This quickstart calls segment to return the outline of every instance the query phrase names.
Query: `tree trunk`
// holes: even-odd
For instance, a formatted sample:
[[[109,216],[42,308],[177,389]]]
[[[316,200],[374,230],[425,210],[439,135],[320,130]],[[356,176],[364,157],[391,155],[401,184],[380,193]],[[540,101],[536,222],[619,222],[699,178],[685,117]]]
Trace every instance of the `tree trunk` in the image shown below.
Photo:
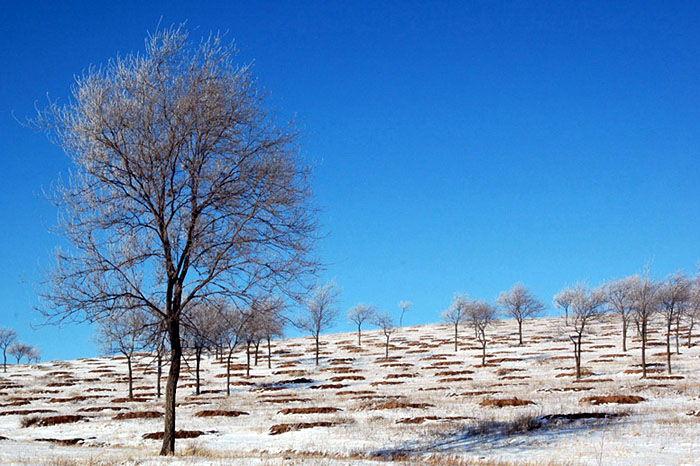
[[[230,396],[230,372],[231,360],[233,349],[231,348],[228,353],[226,371],[226,386],[227,396]]]
[[[482,366],[485,366],[486,348],[486,342],[485,337],[482,342]]]
[[[362,324],[358,325],[358,347],[362,348],[361,347],[361,325]]]
[[[175,451],[175,431],[176,409],[176,393],[180,370],[182,351],[180,339],[180,334],[179,321],[171,317],[168,328],[171,350],[170,364],[167,382],[166,381],[164,434],[160,455],[172,455]]]
[[[5,350],[3,350],[3,355],[4,361],[3,365],[4,369],[4,372],[7,372],[7,359]]]
[[[519,339],[519,344],[521,345],[523,344],[522,333],[522,320],[518,320]]]
[[[250,347],[251,343],[247,341],[246,350],[247,363],[246,368],[246,377],[249,377],[250,375]]]
[[[568,325],[568,307],[566,307],[565,310],[565,325],[569,326]]]
[[[667,349],[667,370],[668,374],[671,374],[671,344],[670,340],[671,336],[671,329],[672,319],[667,320],[667,333],[666,337]]]
[[[576,348],[577,353],[576,360],[576,374],[577,380],[581,378],[581,355],[582,351],[581,344],[582,334],[580,333],[579,332],[578,336]]]
[[[268,369],[271,369],[271,339],[268,335],[267,339],[268,353]]]
[[[643,373],[642,378],[646,379],[647,375],[646,358],[645,354],[646,344],[646,337],[647,339],[646,330],[646,319],[641,324],[641,330],[642,344],[641,348],[642,356],[642,365]]]
[[[675,333],[676,347],[676,354],[680,356],[680,342],[679,344],[680,336],[680,315],[679,313],[676,317],[676,329]]]
[[[455,324],[454,345],[455,353],[459,352],[458,351],[458,326],[459,325]]]
[[[127,360],[128,370],[128,397],[129,399],[133,399],[133,379],[132,375],[133,373],[132,371],[131,356],[127,355],[125,355]]]
[[[202,348],[196,348],[195,350],[196,362],[196,395],[200,395],[200,365],[202,350]]]
[[[254,364],[257,368],[258,364],[259,356],[259,351],[260,339],[259,339],[254,343],[255,351],[255,357]]]
[[[315,363],[317,367],[319,364],[319,336],[316,336],[315,339]]]
[[[157,382],[156,386],[157,392],[157,397],[161,399],[161,387],[162,365],[162,354],[158,351],[157,358]]]
[[[387,334],[386,338],[385,355],[385,359],[388,359],[389,343],[390,338]]]
[[[623,318],[622,338],[622,351],[625,352],[627,351],[626,345],[627,331],[628,322]]]

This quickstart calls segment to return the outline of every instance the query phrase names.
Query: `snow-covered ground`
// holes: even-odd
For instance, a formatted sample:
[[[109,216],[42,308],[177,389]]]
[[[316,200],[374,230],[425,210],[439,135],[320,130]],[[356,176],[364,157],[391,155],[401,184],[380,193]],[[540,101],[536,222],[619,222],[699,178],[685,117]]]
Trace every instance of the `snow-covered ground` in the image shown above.
[[[573,351],[561,319],[549,318],[524,322],[524,346],[517,345],[517,323],[503,320],[491,328],[486,367],[481,366],[481,352],[468,328],[461,329],[459,352],[454,352],[452,326],[432,325],[403,328],[393,335],[388,360],[384,360],[384,338],[376,330],[364,332],[361,350],[353,333],[324,336],[320,366],[315,366],[311,338],[281,340],[273,343],[272,368],[268,369],[265,349],[247,379],[243,368],[245,354],[237,352],[231,397],[225,394],[225,365],[208,356],[202,367],[202,395],[194,395],[193,361],[183,372],[178,390],[177,430],[202,431],[201,437],[177,440],[178,457],[163,459],[157,456],[161,441],[144,439],[144,434],[162,431],[163,418],[115,419],[120,413],[151,411],[163,412],[162,400],[155,398],[155,371],[152,358],[144,354],[137,359],[135,402],[127,400],[126,365],[124,358],[98,358],[15,366],[0,374],[0,439],[0,464],[379,464],[388,461],[435,464],[508,463],[557,464],[700,464],[700,345],[687,348],[684,332],[679,355],[672,354],[672,377],[665,372],[665,336],[659,328],[652,329],[647,361],[654,364],[647,380],[640,379],[640,344],[632,329],[626,354],[622,352],[619,324],[611,315],[592,326],[583,346],[584,378],[575,381]],[[43,417],[79,414],[80,421],[50,426],[22,426],[30,416]],[[638,396],[645,400],[635,404],[594,404],[581,400],[586,397],[615,395]],[[325,422],[327,424],[272,435],[272,425]],[[504,407],[482,406],[483,401],[515,398],[533,403]],[[248,413],[238,416],[197,417],[204,410],[233,410]],[[286,408],[333,408],[324,413],[285,414]]]

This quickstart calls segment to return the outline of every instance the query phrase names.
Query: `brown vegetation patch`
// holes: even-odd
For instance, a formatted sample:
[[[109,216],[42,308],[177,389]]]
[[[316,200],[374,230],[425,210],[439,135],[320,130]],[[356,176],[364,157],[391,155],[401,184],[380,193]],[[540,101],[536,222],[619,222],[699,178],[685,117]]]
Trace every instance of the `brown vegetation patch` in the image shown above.
[[[425,409],[430,407],[434,407],[434,405],[427,403],[412,403],[396,401],[391,401],[371,406],[369,409],[375,410],[398,409]]]
[[[375,394],[376,392],[372,390],[345,390],[347,391],[342,391],[336,392],[336,395],[364,395]]]
[[[216,417],[220,416],[227,417],[237,417],[243,415],[249,415],[249,413],[241,411],[229,410],[204,410],[196,413],[195,416],[198,417]]]
[[[373,382],[369,385],[373,386],[390,385],[399,385],[403,383],[400,381],[375,381],[377,382]]]
[[[279,397],[277,398],[268,398],[259,400],[259,401],[267,403],[282,403],[303,402],[307,402],[312,400],[307,398],[293,397]]]
[[[321,384],[323,385],[312,386],[308,388],[313,389],[319,389],[323,390],[328,389],[337,389],[346,387],[348,385],[342,384]]]
[[[680,380],[684,379],[684,376],[678,375],[664,375],[662,376],[650,376],[646,377],[649,379],[656,380]]]
[[[68,398],[52,398],[47,402],[54,403],[62,403],[77,402],[94,399],[98,399],[103,397],[97,395],[79,395],[81,396],[76,396]]]
[[[293,431],[310,428],[319,427],[330,427],[341,424],[339,422],[335,422],[321,421],[323,422],[303,423],[281,424],[273,425],[270,429],[270,435],[277,435],[288,432]]]
[[[59,415],[55,416],[42,417],[44,418],[30,416],[22,420],[22,427],[28,427],[35,425],[42,427],[78,422],[87,419],[86,417],[79,415]]]
[[[87,407],[78,409],[78,412],[98,412],[108,410],[118,411],[123,410],[128,408],[121,406],[98,406],[96,407]]]
[[[628,369],[623,372],[626,374],[638,374],[643,373],[643,369]],[[659,373],[663,372],[663,369],[651,368],[647,368],[646,372],[649,373]]]
[[[452,371],[444,371],[435,373],[434,376],[438,377],[441,376],[445,377],[448,376],[459,376],[463,375],[472,374],[475,372],[472,370],[464,369],[466,370]]]
[[[70,446],[83,443],[85,439],[79,438],[60,439],[50,438],[38,438],[34,441],[44,442],[48,442],[63,446]]]
[[[136,397],[130,398],[127,397],[123,398],[115,398],[111,400],[110,401],[110,402],[115,403],[136,402],[147,402],[150,400],[147,398]]]
[[[278,414],[285,414],[283,415],[292,414],[317,414],[334,413],[343,410],[335,407],[301,407],[299,408],[286,408],[279,411],[278,410]]]
[[[116,420],[139,419],[159,418],[163,416],[163,413],[156,411],[137,411],[133,412],[126,412],[117,414],[113,419]]]
[[[593,405],[597,405],[610,403],[625,404],[636,404],[646,400],[642,396],[624,395],[612,395],[608,396],[594,396],[582,398],[579,403],[588,403]]]
[[[349,367],[345,368],[344,366],[343,368],[337,367],[339,368],[335,368],[329,369],[330,372],[338,374],[342,374],[355,373],[362,372],[361,369],[354,369]]]
[[[183,439],[196,438],[201,436],[205,434],[205,432],[195,430],[191,431],[185,430],[179,430],[175,432],[175,439]],[[144,439],[159,440],[163,440],[164,432],[154,432],[142,435]],[[208,433],[214,433],[213,431]]]
[[[0,412],[0,416],[13,415],[22,415],[41,414],[56,413],[56,410],[44,409],[28,409],[24,410],[17,410]]]
[[[458,382],[471,381],[474,379],[470,377],[452,377],[450,378],[443,378],[438,380],[439,383],[447,383]]]
[[[530,400],[522,400],[515,397],[511,399],[485,399],[479,404],[484,407],[502,407],[519,406],[534,405],[535,403]]]
[[[399,374],[387,374],[385,378],[388,379],[406,378],[410,378],[417,377],[417,374],[405,373],[401,373]]]
[[[365,380],[365,376],[353,375],[348,375],[344,376],[341,376],[331,377],[330,381],[335,382],[340,382],[346,380]]]

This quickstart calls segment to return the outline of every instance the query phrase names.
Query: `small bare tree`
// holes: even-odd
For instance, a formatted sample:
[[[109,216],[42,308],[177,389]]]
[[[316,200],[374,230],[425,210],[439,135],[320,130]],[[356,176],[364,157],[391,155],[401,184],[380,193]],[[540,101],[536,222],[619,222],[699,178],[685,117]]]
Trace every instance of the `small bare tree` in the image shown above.
[[[339,311],[336,304],[340,291],[335,283],[331,282],[316,288],[310,298],[306,301],[303,313],[294,324],[300,329],[309,332],[315,340],[315,357],[316,365],[319,365],[320,341],[321,332],[327,329],[333,325],[338,317]]]
[[[671,362],[671,336],[672,326],[674,323],[678,324],[680,317],[688,303],[690,296],[691,286],[691,282],[684,272],[678,272],[668,277],[660,286],[658,291],[660,304],[660,311],[664,319],[666,328],[666,346],[667,368],[668,375],[672,373]]]
[[[402,322],[404,315],[413,305],[414,304],[410,301],[403,300],[399,302],[399,306],[401,309],[400,319],[399,323],[399,327],[403,327]]]
[[[469,304],[469,299],[467,295],[456,294],[450,308],[443,312],[441,317],[443,322],[451,324],[454,328],[454,351],[458,352],[458,336],[459,326],[465,322],[467,315],[467,311]]]
[[[559,308],[563,310],[565,315],[565,325],[568,325],[568,320],[569,310],[571,306],[572,291],[569,287],[565,287],[561,292],[553,297],[555,307]]]
[[[31,346],[26,356],[28,363],[38,363],[41,359],[41,350],[36,346]]]
[[[286,321],[284,317],[283,313],[286,308],[285,301],[278,297],[268,296],[259,300],[255,307],[256,312],[259,316],[260,335],[266,340],[267,346],[267,354],[268,368],[272,368],[271,355],[271,340],[275,338],[279,338],[283,336]],[[257,347],[256,349],[256,366],[257,364]]]
[[[649,277],[648,272],[643,277],[635,276],[632,294],[634,302],[634,317],[638,325],[641,339],[641,348],[642,378],[647,378],[646,349],[649,323],[653,317],[659,310],[659,285]]]
[[[696,278],[692,280],[688,303],[685,310],[683,317],[685,321],[687,329],[687,347],[692,348],[692,331],[695,325],[700,319],[700,280]]]
[[[582,338],[590,323],[599,317],[603,312],[603,307],[606,301],[606,293],[604,288],[590,289],[587,285],[579,284],[574,287],[571,291],[571,317],[569,325],[571,332],[569,337],[574,346],[574,351],[576,371],[576,378],[581,379]]]
[[[133,308],[119,316],[113,316],[106,318],[99,322],[99,326],[96,339],[105,354],[113,354],[120,353],[126,358],[128,373],[128,397],[133,399],[133,374],[132,365],[134,354],[147,346],[150,329],[148,327],[148,321],[147,314],[139,309]]]
[[[362,304],[358,304],[350,310],[347,317],[349,321],[357,326],[358,343],[358,347],[361,347],[361,329],[362,325],[365,321],[372,322],[376,314],[376,310],[374,306]]]
[[[227,396],[230,396],[231,363],[233,354],[239,343],[244,340],[245,327],[247,315],[241,311],[238,307],[219,299],[218,305],[220,309],[222,324],[220,332],[220,340],[224,343],[226,352],[226,386]]]
[[[17,337],[15,330],[1,326],[0,331],[0,349],[2,349],[3,355],[3,364],[4,372],[7,372],[7,352],[9,347],[16,341]]]
[[[7,352],[12,356],[16,358],[17,364],[31,352],[31,346],[22,342],[16,341],[8,348]]]
[[[193,44],[184,28],[172,27],[149,35],[144,53],[122,56],[102,66],[91,67],[75,81],[72,99],[64,106],[52,103],[34,122],[38,128],[45,129],[75,164],[66,183],[57,183],[53,199],[59,209],[58,232],[66,237],[70,247],[57,253],[57,262],[44,284],[40,308],[50,321],[76,320],[93,322],[125,313],[121,302],[127,296],[164,323],[170,349],[161,455],[175,454],[176,394],[182,358],[181,333],[183,311],[192,302],[215,295],[248,302],[261,291],[299,298],[306,292],[307,278],[318,269],[318,262],[311,254],[317,231],[316,210],[312,207],[309,171],[298,150],[297,133],[291,125],[278,125],[266,110],[263,94],[258,90],[249,66],[235,65],[236,50],[217,35]]]
[[[486,332],[487,328],[492,325],[496,318],[496,308],[484,301],[477,300],[468,303],[466,311],[466,321],[470,324],[474,331],[476,340],[480,343],[482,351],[482,366],[486,365],[486,350],[488,339],[487,341]]]
[[[374,325],[380,328],[385,337],[385,359],[388,359],[389,355],[389,349],[390,339],[393,333],[397,330],[393,319],[387,312],[376,313],[373,321]]]
[[[218,307],[207,301],[202,301],[191,304],[191,309],[186,309],[184,315],[183,324],[183,348],[189,348],[193,351],[195,359],[195,394],[199,395],[201,391],[201,379],[200,375],[201,367],[201,360],[204,352],[209,349],[213,348],[219,335],[221,320],[220,311]]]
[[[519,344],[523,345],[522,330],[522,324],[525,319],[532,318],[539,316],[544,309],[543,303],[527,288],[522,283],[518,283],[508,292],[503,292],[496,300],[503,310],[505,314],[515,318],[518,323],[519,340]]]
[[[620,317],[622,325],[622,351],[626,353],[627,347],[626,348],[627,333],[630,321],[633,317],[634,311],[634,298],[633,293],[637,278],[633,277],[629,277],[619,280],[614,280],[605,285],[605,291],[609,308]]]

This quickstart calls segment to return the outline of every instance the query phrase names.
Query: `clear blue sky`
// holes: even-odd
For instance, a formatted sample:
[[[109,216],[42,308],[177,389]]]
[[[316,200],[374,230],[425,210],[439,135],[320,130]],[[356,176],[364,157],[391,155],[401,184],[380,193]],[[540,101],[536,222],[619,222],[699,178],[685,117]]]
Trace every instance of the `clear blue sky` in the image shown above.
[[[0,326],[15,327],[23,340],[41,346],[46,360],[96,354],[86,326],[29,328],[42,321],[34,312],[35,286],[60,239],[46,232],[57,214],[40,192],[70,167],[64,154],[41,134],[20,126],[15,119],[31,115],[35,101],[43,105],[46,93],[65,101],[75,75],[116,55],[141,50],[147,30],[187,20],[196,37],[221,29],[237,42],[242,63],[254,60],[259,83],[270,92],[269,105],[284,119],[294,116],[304,130],[303,153],[315,166],[315,195],[323,210],[321,220],[330,235],[319,244],[320,257],[329,265],[324,279],[335,279],[343,289],[342,309],[363,301],[397,313],[399,300],[413,300],[415,308],[404,318],[407,324],[436,322],[456,291],[491,300],[519,280],[530,286],[546,303],[565,284],[587,279],[591,284],[640,271],[648,263],[658,278],[680,268],[695,274],[700,253],[700,2],[575,2],[559,1],[399,2],[195,2],[178,1],[104,2],[6,2],[0,10],[0,155],[3,167],[0,188]],[[350,330],[344,322],[333,330]]]

